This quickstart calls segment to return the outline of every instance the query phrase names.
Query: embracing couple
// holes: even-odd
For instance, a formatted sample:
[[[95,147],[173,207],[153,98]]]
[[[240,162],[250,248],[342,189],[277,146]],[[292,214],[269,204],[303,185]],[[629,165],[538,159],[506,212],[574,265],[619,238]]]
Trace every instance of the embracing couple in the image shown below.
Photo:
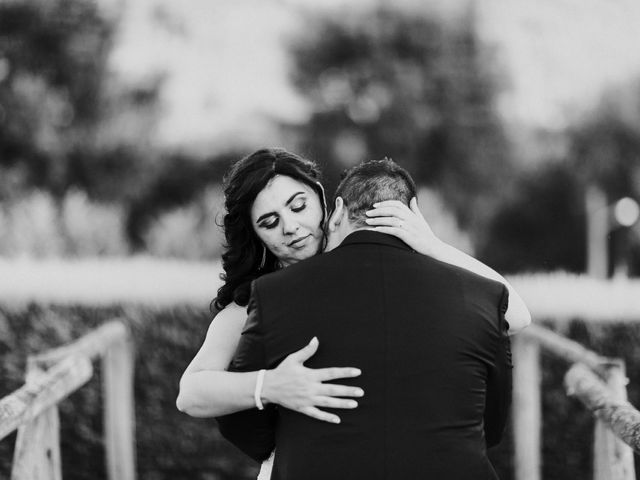
[[[437,239],[417,208],[415,184],[406,171],[390,160],[368,161],[345,172],[328,215],[316,164],[282,149],[263,149],[236,162],[225,179],[225,227],[224,282],[214,303],[219,312],[211,323],[205,341],[181,378],[177,408],[196,417],[217,417],[222,434],[255,460],[263,462],[259,479],[497,479],[485,451],[501,439],[510,402],[511,378],[510,335],[531,322],[526,305],[505,279],[484,264]]]

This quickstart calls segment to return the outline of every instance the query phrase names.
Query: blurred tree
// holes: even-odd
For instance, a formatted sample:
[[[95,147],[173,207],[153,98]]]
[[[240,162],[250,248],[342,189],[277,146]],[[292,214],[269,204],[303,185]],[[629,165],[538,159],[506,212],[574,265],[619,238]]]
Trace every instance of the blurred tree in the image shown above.
[[[102,9],[99,3],[91,0],[53,0],[49,1],[18,0],[0,3],[0,200],[15,202],[30,189],[37,188],[50,192],[58,213],[58,235],[64,238],[70,235],[63,220],[65,196],[72,191],[85,191],[91,200],[108,203],[129,204],[150,186],[159,167],[156,152],[151,148],[149,134],[157,117],[158,93],[163,81],[162,75],[145,79],[142,84],[124,84],[108,72],[108,61],[118,19],[112,15],[122,9]]]
[[[2,182],[0,195],[7,197],[17,190],[32,186],[44,187],[60,197],[69,185],[69,155],[78,145],[93,140],[92,130],[100,116],[102,103],[101,94],[106,59],[113,31],[112,25],[101,16],[95,3],[82,0],[58,0],[49,2],[17,1],[0,3],[0,166],[12,183]]]
[[[617,88],[605,94],[599,106],[569,131],[571,150],[570,156],[582,181],[598,185],[613,200],[623,196],[640,196],[640,82],[636,81],[624,88]]]
[[[567,161],[557,160],[545,162],[536,169],[521,176],[512,192],[512,197],[498,209],[490,222],[487,233],[478,250],[478,257],[504,274],[538,271],[562,270],[576,272],[584,272],[586,239],[582,188],[572,165]]]
[[[506,189],[512,168],[509,159],[509,146],[493,105],[497,84],[488,50],[476,37],[474,10],[455,23],[395,9],[380,8],[351,17],[342,15],[307,23],[303,34],[295,38],[292,47],[294,61],[293,80],[298,89],[311,102],[312,114],[307,126],[302,127],[302,150],[323,163],[329,191],[333,190],[342,169],[365,159],[389,156],[408,169],[418,181],[437,189],[455,212],[460,223],[477,233]]]
[[[129,205],[126,228],[128,236],[135,250],[145,250],[147,233],[154,220],[177,207],[185,207],[190,203],[202,196],[210,185],[218,184],[233,161],[239,160],[243,155],[232,152],[227,152],[203,160],[194,158],[185,154],[177,153],[169,155],[160,162],[160,167],[149,173],[145,188],[140,189]]]
[[[481,258],[501,271],[508,273],[559,269],[577,272],[586,272],[587,238],[586,224],[587,214],[585,197],[587,186],[596,186],[603,192],[606,199],[603,207],[625,196],[640,199],[640,82],[633,82],[625,88],[620,88],[606,93],[597,108],[571,127],[565,134],[569,149],[564,159],[546,160],[535,169],[523,172],[507,200],[497,209],[478,251]],[[640,237],[629,229],[611,225],[608,241],[608,254],[613,261],[609,266],[609,274],[613,269],[613,262],[628,263],[631,274],[640,271]]]
[[[36,187],[49,190],[59,202],[70,188],[86,191],[91,198],[101,201],[128,201],[143,186],[153,159],[148,134],[155,119],[159,91],[163,78],[149,78],[146,85],[123,85],[108,72],[108,60],[119,19],[107,14],[118,10],[102,10],[97,2],[89,0],[55,0],[47,1],[19,0],[0,4],[0,198],[11,198],[21,191]]]
[[[630,197],[640,202],[640,80],[636,79],[628,84],[606,92],[597,108],[569,130],[570,150],[570,160],[578,176],[584,193],[589,186],[596,186],[604,195],[604,206],[612,204],[623,197]],[[640,242],[639,229],[632,230],[612,224],[608,248],[612,261],[609,266],[609,272],[613,271],[613,263],[617,263],[632,272],[640,271]]]

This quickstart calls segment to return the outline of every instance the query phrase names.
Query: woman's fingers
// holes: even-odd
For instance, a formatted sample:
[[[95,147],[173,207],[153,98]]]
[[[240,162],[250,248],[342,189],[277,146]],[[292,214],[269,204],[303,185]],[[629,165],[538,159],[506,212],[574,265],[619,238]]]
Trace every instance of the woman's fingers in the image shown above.
[[[381,216],[377,217],[364,219],[368,225],[375,226],[390,226],[400,228],[404,227],[404,221],[396,217],[390,216]]]
[[[297,361],[303,363],[316,353],[319,343],[318,339],[314,336],[311,340],[306,346],[299,350],[288,355],[286,359],[292,359]]]
[[[418,205],[417,198],[413,197],[410,202],[409,206],[411,211],[418,216],[423,219],[424,219],[424,217]]]
[[[392,217],[405,218],[409,215],[412,215],[413,213],[408,207],[400,202],[397,202],[397,204],[389,204],[387,205],[379,204],[374,208],[365,212],[368,217]]]
[[[365,212],[369,219],[378,218],[386,219],[382,222],[366,222],[371,225],[383,225],[403,228],[410,227],[431,234],[431,230],[417,204],[417,200],[414,196],[410,202],[410,207],[397,200],[389,200],[373,204],[374,208]]]
[[[306,406],[299,409],[299,412],[313,418],[331,423],[340,423],[340,417],[334,414],[321,410],[317,407],[333,408],[340,409],[352,409],[357,408],[358,404],[355,400],[343,399],[322,396],[314,398],[314,406]]]
[[[361,397],[364,395],[364,391],[361,388],[341,385],[329,384],[322,384],[320,388],[319,387],[317,391],[317,395],[328,397]]]
[[[336,415],[323,411],[315,407],[311,406],[307,406],[297,410],[301,413],[316,419],[327,422],[336,424],[340,423],[340,418]]]
[[[408,237],[406,230],[397,227],[393,227],[381,225],[382,226],[373,226],[372,230],[382,233],[389,234],[401,239],[401,240],[406,241]]]
[[[321,397],[316,397],[313,402],[316,407],[321,407],[343,409],[353,409],[357,408],[358,404],[356,400],[336,398],[332,397],[323,396]]]
[[[321,382],[343,378],[351,378],[359,376],[361,373],[360,369],[349,367],[333,367],[329,368],[325,368],[319,369],[314,370],[316,380]]]
[[[406,204],[399,200],[384,200],[386,201],[377,202],[373,204],[374,209],[375,208],[386,208],[388,207],[393,208],[397,208],[402,210],[406,210],[410,208],[406,205]]]

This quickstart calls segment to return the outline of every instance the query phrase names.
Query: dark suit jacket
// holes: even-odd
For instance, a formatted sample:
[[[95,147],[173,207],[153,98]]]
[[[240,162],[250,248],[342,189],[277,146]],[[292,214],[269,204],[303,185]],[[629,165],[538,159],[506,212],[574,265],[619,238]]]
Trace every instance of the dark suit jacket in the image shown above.
[[[497,478],[486,455],[486,447],[499,441],[503,431],[511,394],[511,356],[504,314],[509,296],[504,285],[416,253],[395,237],[367,230],[351,233],[337,249],[258,279],[254,284],[247,322],[230,369],[238,372],[276,367],[287,355],[306,345],[315,334],[319,339],[319,351],[305,364],[310,367],[353,366],[363,369],[360,377],[335,382],[360,386],[366,391],[355,410],[335,410],[343,422],[338,425],[322,422],[284,408],[253,409],[218,418],[222,434],[257,461],[265,459],[276,446],[273,479],[425,479],[472,480]]]

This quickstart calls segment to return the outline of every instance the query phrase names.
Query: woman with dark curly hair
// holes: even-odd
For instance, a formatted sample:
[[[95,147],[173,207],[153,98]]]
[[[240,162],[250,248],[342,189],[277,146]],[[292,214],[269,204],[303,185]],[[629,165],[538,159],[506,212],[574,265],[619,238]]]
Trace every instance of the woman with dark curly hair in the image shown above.
[[[255,392],[260,384],[261,403],[274,403],[323,421],[339,423],[339,416],[317,408],[357,408],[357,402],[351,398],[365,395],[360,388],[324,382],[337,379],[357,377],[360,373],[357,368],[345,367],[309,369],[302,364],[317,351],[318,342],[315,338],[299,351],[291,353],[275,369],[265,371],[263,378],[256,372],[231,372],[225,371],[237,347],[247,315],[246,309],[249,299],[251,282],[259,277],[322,252],[325,246],[324,225],[326,218],[326,203],[318,169],[315,163],[281,149],[262,149],[236,162],[225,178],[225,205],[227,213],[224,218],[226,249],[222,257],[224,282],[211,306],[218,312],[210,326],[202,346],[183,374],[177,405],[180,410],[197,417],[220,416],[256,406]],[[387,201],[374,205],[368,213],[370,228],[398,237],[418,252],[502,282],[509,288],[510,302],[505,316],[513,333],[529,324],[530,316],[525,304],[505,279],[487,266],[437,239],[422,216],[414,198],[409,207],[397,201]]]
[[[226,244],[222,259],[224,281],[211,307],[217,313],[210,326],[203,345],[182,376],[177,407],[190,415],[205,417],[218,416],[253,407],[257,372],[241,373],[225,371],[236,348],[247,315],[246,309],[249,299],[251,282],[256,278],[322,252],[325,239],[323,228],[326,215],[324,193],[317,164],[287,151],[273,148],[259,150],[236,162],[225,177],[225,214],[223,222]],[[321,420],[336,422],[338,417],[316,407],[352,408],[353,402],[340,397],[359,397],[360,391],[351,387],[322,383],[332,379],[355,377],[360,373],[353,368],[308,369],[301,364],[315,352],[318,343],[314,341],[301,350],[290,355],[275,369],[266,372],[263,387],[263,396],[266,401],[284,406]]]
[[[251,281],[264,274],[275,271],[289,261],[289,256],[301,260],[321,251],[324,238],[322,228],[325,218],[326,205],[323,188],[320,182],[320,172],[316,164],[284,150],[276,149],[264,149],[256,152],[235,163],[225,178],[225,206],[227,213],[224,218],[223,223],[226,242],[226,250],[222,256],[222,262],[225,273],[223,277],[224,283],[218,291],[218,295],[211,305],[217,312],[233,302],[244,306],[248,303]],[[302,183],[304,189],[310,189],[318,198],[322,205],[315,205],[315,200],[309,206],[322,214],[320,221],[313,225],[313,241],[309,243],[309,249],[296,249],[288,256],[278,258],[278,252],[273,252],[266,248],[252,222],[250,212],[252,205],[256,198],[272,179],[277,176],[285,176]],[[295,204],[292,210],[296,211]]]

